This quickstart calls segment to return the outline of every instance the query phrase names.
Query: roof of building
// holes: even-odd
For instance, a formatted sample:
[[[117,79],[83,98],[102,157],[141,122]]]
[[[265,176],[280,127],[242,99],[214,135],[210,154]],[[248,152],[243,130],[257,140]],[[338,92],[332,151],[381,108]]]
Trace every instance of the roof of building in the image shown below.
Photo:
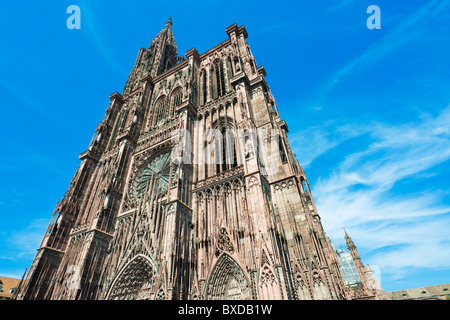
[[[450,283],[445,284],[437,285],[416,288],[400,290],[396,291],[388,292],[387,293],[388,298],[394,300],[406,300],[425,299],[442,298],[450,297],[450,293],[449,291],[450,287]]]
[[[0,288],[1,286],[0,295],[0,300],[5,298],[8,299],[12,298],[13,294],[13,293],[12,289],[17,288],[20,282],[20,279],[6,277],[0,276]]]

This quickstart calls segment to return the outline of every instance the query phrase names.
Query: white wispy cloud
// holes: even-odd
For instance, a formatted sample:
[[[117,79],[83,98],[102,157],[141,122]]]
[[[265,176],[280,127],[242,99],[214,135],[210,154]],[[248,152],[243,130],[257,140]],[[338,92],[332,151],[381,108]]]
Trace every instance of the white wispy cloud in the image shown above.
[[[371,46],[348,62],[331,76],[327,81],[321,91],[321,95],[324,97],[340,82],[343,77],[355,71],[360,71],[364,67],[372,65],[399,47],[403,44],[416,38],[417,36],[422,34],[424,29],[428,22],[435,20],[446,15],[442,13],[448,12],[450,5],[450,1],[433,0],[427,3],[407,16],[398,15],[402,17],[395,26],[390,29],[385,36],[378,41],[374,42]],[[339,8],[353,2],[352,0],[342,2]],[[382,22],[386,19],[382,12]],[[390,17],[388,19],[395,19]],[[382,29],[384,24],[382,23]]]
[[[370,130],[370,126],[362,126],[351,123],[341,125],[337,125],[336,121],[330,120],[320,125],[308,127],[306,130],[304,130],[289,134],[289,140],[291,145],[294,150],[300,150],[301,152],[296,154],[303,167],[306,168],[318,157],[332,149],[343,142],[352,138],[360,136]]]
[[[449,196],[445,186],[439,186],[435,189],[419,189],[401,193],[395,190],[398,183],[413,181],[415,186],[420,186],[420,180],[440,173],[432,169],[450,159],[450,105],[437,116],[423,115],[420,120],[396,125],[376,122],[357,124],[345,124],[341,126],[331,122],[294,134],[294,150],[302,150],[299,159],[304,152],[312,151],[305,160],[310,165],[319,156],[339,150],[340,145],[349,139],[365,135],[369,136],[369,142],[348,153],[344,154],[335,166],[321,176],[312,186],[312,191],[327,234],[333,239],[342,238],[344,226],[359,246],[372,253],[369,258],[370,262],[379,266],[382,272],[396,273],[397,277],[407,274],[409,268],[418,267],[437,268],[450,266],[450,258],[448,230],[450,226],[450,205],[445,203],[445,198]],[[310,150],[303,149],[302,145],[309,146]]]
[[[366,149],[349,155],[340,165],[338,171],[328,178],[326,183],[322,183],[319,191],[328,192],[340,189],[359,183],[375,187],[379,189],[389,189],[396,182],[406,177],[424,170],[449,159],[450,155],[449,125],[450,121],[450,107],[446,107],[438,117],[424,119],[421,123],[413,122],[405,124],[391,125],[380,123],[375,123],[356,125],[350,130],[343,130],[347,133],[340,139],[334,141],[334,145],[345,139],[363,133],[369,133],[374,140]],[[338,127],[337,132],[342,132],[342,128]],[[352,126],[347,124],[346,128]],[[365,164],[359,167],[361,163]]]
[[[90,2],[86,1],[81,1],[80,4],[81,12],[82,30],[86,29],[93,39],[95,44],[100,52],[103,56],[104,60],[116,71],[121,74],[128,75],[128,71],[119,63],[112,53],[113,51],[113,46],[108,41],[104,35],[101,31],[102,30],[98,22],[94,13],[94,8]]]
[[[23,258],[28,259],[33,258],[43,237],[49,222],[49,219],[38,218],[32,221],[22,229],[11,230],[2,234],[1,247],[2,245],[2,252],[0,256],[0,259],[12,260],[16,261]]]

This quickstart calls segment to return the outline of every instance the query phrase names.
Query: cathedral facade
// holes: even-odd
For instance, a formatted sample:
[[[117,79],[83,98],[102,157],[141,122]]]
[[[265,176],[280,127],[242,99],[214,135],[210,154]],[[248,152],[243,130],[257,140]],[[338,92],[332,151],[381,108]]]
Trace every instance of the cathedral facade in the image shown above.
[[[201,55],[193,48],[179,58],[170,20],[147,48],[141,48],[122,93],[112,93],[103,121],[98,125],[88,149],[80,155],[81,162],[64,197],[59,201],[18,298],[23,299],[270,299],[352,299],[345,286],[336,254],[323,229],[304,171],[289,147],[287,123],[280,118],[276,103],[265,80],[265,68],[257,65],[246,40],[248,31],[242,26],[232,25],[226,29],[228,38]]]

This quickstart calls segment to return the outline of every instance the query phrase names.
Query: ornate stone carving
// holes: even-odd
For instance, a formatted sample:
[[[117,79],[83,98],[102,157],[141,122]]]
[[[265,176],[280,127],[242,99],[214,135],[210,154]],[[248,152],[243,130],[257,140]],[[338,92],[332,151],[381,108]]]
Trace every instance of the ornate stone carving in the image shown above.
[[[122,94],[112,93],[105,117],[97,128],[88,150],[81,154],[82,163],[71,181],[69,189],[57,207],[64,212],[49,229],[33,264],[34,270],[27,283],[23,299],[285,299],[296,297],[304,299],[341,298],[345,289],[341,278],[330,276],[329,266],[336,260],[318,218],[311,194],[302,193],[296,184],[306,179],[303,169],[295,162],[287,161],[280,170],[260,156],[264,149],[258,143],[273,142],[276,133],[286,126],[274,106],[275,102],[264,79],[265,70],[256,67],[256,62],[246,43],[246,29],[242,26],[232,25],[226,29],[230,38],[202,54],[193,49],[186,53],[187,60],[178,59],[170,20],[147,49],[140,50]],[[198,163],[175,163],[171,152],[179,141],[172,136],[177,129],[189,129],[191,142],[190,159],[204,159]],[[202,149],[209,141],[205,135],[205,129],[240,129],[239,134],[225,136],[227,141],[214,150],[220,163],[210,163],[204,157],[212,152]],[[71,292],[55,284],[65,283],[65,269],[73,263],[82,269],[82,288]],[[286,158],[293,159],[288,141],[284,139]],[[217,153],[224,147],[235,151],[236,159],[228,153]],[[260,129],[271,133],[265,137],[253,134]],[[234,149],[226,147],[234,139]],[[293,263],[299,264],[294,273]]]
[[[236,261],[227,254],[222,254],[212,270],[206,289],[205,297],[209,300],[243,300],[250,299],[250,283],[242,268],[238,265]]]
[[[260,285],[263,286],[269,286],[273,285],[275,281],[275,277],[273,273],[266,264],[261,271],[260,280]]]
[[[116,281],[113,282],[108,298],[110,300],[125,300],[146,299],[149,297],[151,288],[154,284],[156,271],[149,261],[149,258],[145,258],[144,256],[137,256],[129,262],[121,273],[117,277]]]
[[[234,248],[229,237],[227,232],[225,228],[221,228],[220,230],[215,253],[216,256],[219,256],[221,252],[225,251],[226,252],[232,253],[234,252]]]

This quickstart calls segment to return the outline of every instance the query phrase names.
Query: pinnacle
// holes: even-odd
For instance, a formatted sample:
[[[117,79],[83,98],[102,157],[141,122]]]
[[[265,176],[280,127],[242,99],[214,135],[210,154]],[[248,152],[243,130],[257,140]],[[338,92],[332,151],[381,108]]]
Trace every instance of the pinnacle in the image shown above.
[[[344,226],[345,237],[347,238],[351,238],[350,237],[347,232]]]
[[[170,16],[165,25],[166,29],[168,27],[172,27],[172,21],[171,16]]]

